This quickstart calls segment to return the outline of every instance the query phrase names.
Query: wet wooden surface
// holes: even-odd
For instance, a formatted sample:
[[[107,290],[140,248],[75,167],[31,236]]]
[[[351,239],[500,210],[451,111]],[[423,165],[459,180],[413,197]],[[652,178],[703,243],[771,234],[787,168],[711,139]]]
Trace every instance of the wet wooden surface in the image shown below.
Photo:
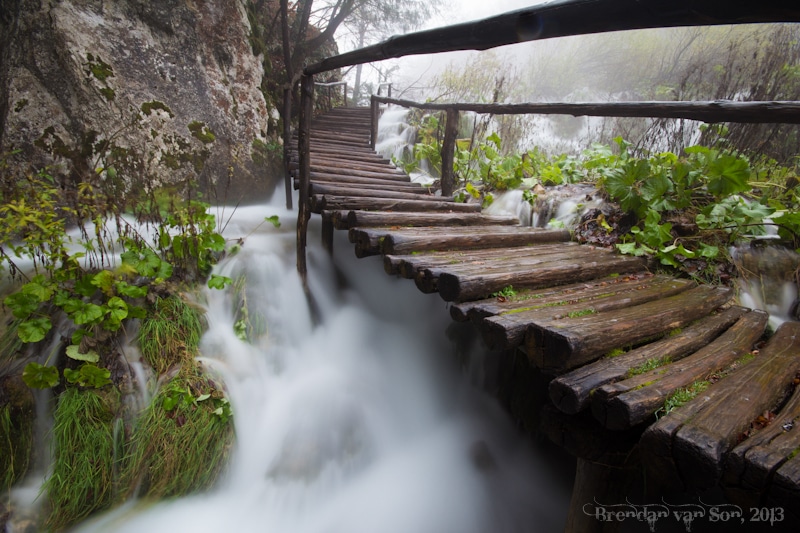
[[[412,281],[419,291],[439,294],[449,305],[453,320],[473,323],[489,348],[514,362],[510,389],[502,392],[507,404],[522,405],[526,387],[535,387],[547,405],[524,404],[522,417],[534,421],[538,429],[575,455],[589,461],[618,461],[637,453],[653,485],[700,491],[718,484],[733,503],[800,506],[800,342],[799,323],[785,323],[761,351],[753,350],[765,330],[766,314],[730,305],[732,290],[650,272],[652,266],[640,258],[619,255],[612,250],[570,242],[569,232],[522,227],[516,217],[483,215],[479,204],[458,203],[416,183],[370,149],[369,109],[349,109],[318,118],[312,125],[309,210],[323,216],[323,241],[332,254],[333,231],[346,230],[357,256],[382,255],[385,273]],[[702,379],[711,384],[690,402],[664,414],[668,398]],[[528,373],[520,363],[546,378],[545,384],[526,381]]]

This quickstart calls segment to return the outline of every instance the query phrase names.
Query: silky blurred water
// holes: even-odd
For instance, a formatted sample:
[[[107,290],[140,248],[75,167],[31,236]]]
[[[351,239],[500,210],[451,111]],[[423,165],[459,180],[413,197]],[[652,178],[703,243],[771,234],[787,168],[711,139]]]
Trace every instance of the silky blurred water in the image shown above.
[[[556,531],[562,529],[567,513],[569,478],[534,453],[533,448],[515,429],[495,400],[484,393],[444,332],[451,322],[444,302],[438,296],[420,294],[410,282],[387,277],[378,258],[357,260],[343,235],[337,235],[335,262],[316,243],[319,227],[310,228],[309,283],[319,308],[320,322],[315,326],[295,266],[295,213],[286,211],[276,203],[239,209],[224,233],[228,239],[244,239],[240,252],[218,264],[217,272],[235,279],[244,276],[249,315],[265,317],[267,333],[246,343],[233,334],[237,300],[231,288],[206,293],[209,328],[202,341],[203,361],[223,375],[235,413],[236,447],[228,470],[220,485],[208,493],[155,504],[132,502],[89,521],[78,531],[255,531],[401,533]],[[278,214],[282,223],[280,230],[262,222],[265,216]]]

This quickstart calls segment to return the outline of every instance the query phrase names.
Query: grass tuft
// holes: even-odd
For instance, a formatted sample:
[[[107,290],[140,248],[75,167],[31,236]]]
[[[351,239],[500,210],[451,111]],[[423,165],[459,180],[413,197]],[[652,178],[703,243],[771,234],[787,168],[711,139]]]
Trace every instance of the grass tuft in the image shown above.
[[[166,298],[158,298],[153,306],[153,311],[142,322],[138,335],[138,342],[143,358],[159,375],[166,373],[170,368],[180,365],[192,360],[198,352],[199,343],[204,327],[201,312],[176,296],[170,296]]]
[[[193,362],[185,365],[180,372],[160,389],[137,423],[132,436],[129,454],[126,458],[122,477],[128,496],[138,488],[142,497],[159,498],[179,496],[208,489],[215,483],[227,462],[234,436],[230,408],[220,386],[209,376],[203,372],[199,364]]]
[[[54,416],[53,439],[55,451],[52,473],[43,486],[49,498],[51,509],[46,525],[49,529],[60,530],[70,526],[85,518],[95,511],[109,507],[112,503],[114,464],[113,424],[116,412],[119,408],[119,392],[113,388],[83,390],[69,386],[60,396]]]
[[[668,355],[661,357],[654,357],[647,360],[641,364],[628,370],[626,374],[626,379],[645,373],[670,363],[672,362],[671,357]]]
[[[666,399],[663,407],[656,412],[657,418],[664,416],[687,403],[693,399],[699,394],[707,389],[710,384],[707,380],[694,381],[689,387],[680,388],[674,392]]]

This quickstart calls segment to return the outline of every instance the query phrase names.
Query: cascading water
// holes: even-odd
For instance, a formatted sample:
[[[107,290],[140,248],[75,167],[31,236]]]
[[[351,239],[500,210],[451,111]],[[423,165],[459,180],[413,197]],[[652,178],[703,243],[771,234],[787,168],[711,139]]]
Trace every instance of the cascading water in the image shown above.
[[[79,531],[168,531],[417,532],[554,531],[564,528],[570,483],[531,453],[531,444],[520,437],[496,403],[471,383],[452,358],[453,346],[444,333],[451,322],[444,303],[436,295],[423,295],[407,283],[386,276],[378,260],[356,260],[343,236],[339,235],[334,262],[313,241],[309,251],[309,282],[320,312],[320,323],[315,327],[294,264],[295,230],[290,222],[296,215],[273,204],[239,209],[224,233],[231,239],[246,237],[239,253],[218,264],[219,273],[244,282],[249,317],[263,316],[267,333],[247,343],[234,333],[237,300],[232,289],[206,292],[209,328],[201,344],[204,362],[223,374],[234,411],[237,444],[227,474],[218,487],[209,493],[156,504],[132,502],[83,524]],[[278,213],[283,224],[279,230],[262,223],[265,216]],[[320,231],[312,222],[311,236]]]

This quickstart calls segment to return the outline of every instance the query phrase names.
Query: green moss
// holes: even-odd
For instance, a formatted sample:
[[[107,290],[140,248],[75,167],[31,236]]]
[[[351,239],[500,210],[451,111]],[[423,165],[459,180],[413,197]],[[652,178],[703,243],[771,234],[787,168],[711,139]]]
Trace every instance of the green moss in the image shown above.
[[[627,352],[625,349],[621,348],[615,348],[606,354],[605,357],[607,357],[611,358],[619,356]]]
[[[100,93],[109,101],[113,101],[115,98],[115,91],[109,87],[105,87],[100,89]]]
[[[71,387],[60,395],[54,418],[53,437],[55,454],[52,474],[43,485],[52,508],[45,524],[53,530],[63,529],[85,518],[95,511],[109,507],[112,503],[114,462],[113,422],[119,407],[119,395],[115,388],[85,390]]]
[[[17,101],[14,107],[14,112],[20,113],[29,103],[28,99],[23,98]]]
[[[143,357],[148,364],[160,375],[170,369],[194,358],[198,352],[199,344],[204,325],[200,311],[193,307],[177,296],[170,296],[166,298],[158,298],[154,304],[152,310],[142,321],[137,340]]]
[[[215,142],[215,136],[211,129],[206,126],[204,122],[194,121],[187,126],[192,135],[203,143],[208,144]]]
[[[517,295],[517,291],[513,287],[512,285],[508,285],[500,290],[491,294],[490,296],[493,297],[507,299],[513,299]]]
[[[591,315],[596,313],[595,309],[591,308],[590,308],[582,310],[576,311],[575,311],[568,313],[567,316],[569,318],[576,318],[584,316]]]
[[[87,53],[87,65],[91,74],[91,75],[101,82],[105,82],[110,77],[114,77],[113,68],[98,57],[94,57],[91,53]]]
[[[226,463],[232,446],[234,436],[230,408],[218,381],[205,374],[199,364],[192,362],[186,364],[179,373],[159,390],[135,427],[131,441],[130,451],[124,462],[122,477],[127,497],[138,489],[141,496],[152,498],[174,497],[208,489],[216,482]]]
[[[658,417],[666,415],[690,401],[706,389],[710,384],[710,382],[705,380],[699,380],[701,381],[696,381],[687,387],[682,388],[675,391],[666,399],[664,405],[660,410],[656,412],[656,416]]]
[[[164,103],[159,101],[153,100],[154,101],[145,102],[141,104],[141,110],[145,115],[149,116],[152,112],[156,111],[161,110],[165,112],[172,118],[174,118],[174,115],[169,107]]]
[[[665,365],[671,362],[671,357],[667,355],[662,357],[652,357],[636,367],[629,369],[626,375],[626,379],[634,376],[643,374]]]

